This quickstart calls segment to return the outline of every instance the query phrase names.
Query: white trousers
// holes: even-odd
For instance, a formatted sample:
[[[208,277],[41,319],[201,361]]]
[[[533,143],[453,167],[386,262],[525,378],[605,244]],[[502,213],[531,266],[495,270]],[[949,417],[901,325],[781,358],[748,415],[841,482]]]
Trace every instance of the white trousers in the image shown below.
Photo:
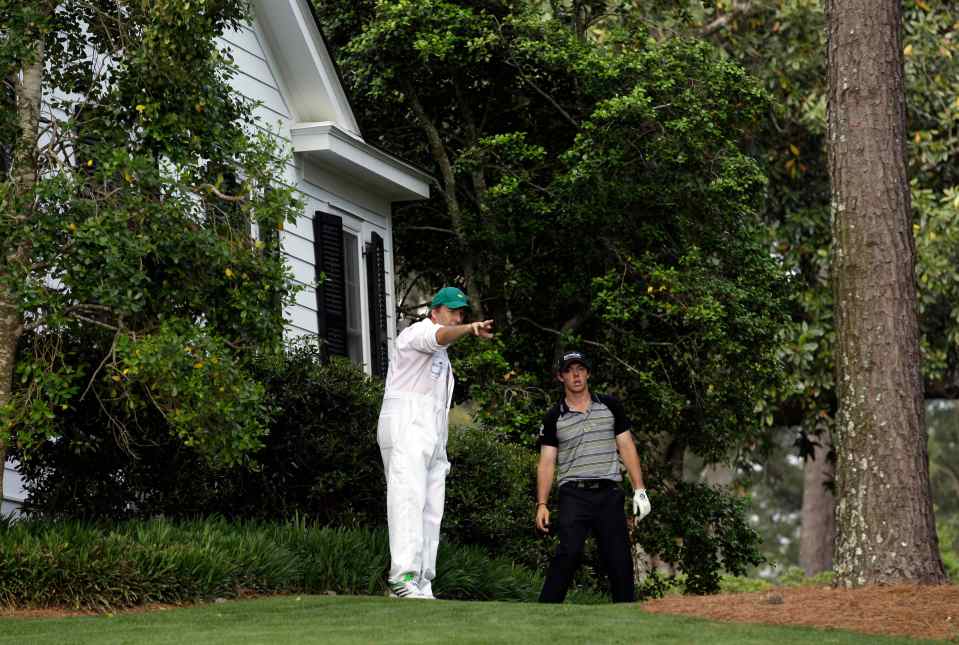
[[[385,397],[379,418],[377,438],[383,461],[387,487],[387,513],[391,561],[389,577],[392,581],[407,573],[415,574],[419,583],[431,582],[435,576],[438,544],[445,497],[445,480],[450,467],[446,451],[448,414],[445,406],[438,408],[429,396]]]

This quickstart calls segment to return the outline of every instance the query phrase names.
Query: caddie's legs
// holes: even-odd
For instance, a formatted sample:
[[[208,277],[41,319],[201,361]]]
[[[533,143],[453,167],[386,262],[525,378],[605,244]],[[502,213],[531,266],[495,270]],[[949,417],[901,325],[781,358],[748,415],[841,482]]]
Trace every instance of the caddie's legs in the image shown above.
[[[559,490],[559,518],[551,527],[556,531],[560,542],[548,569],[545,582],[538,601],[545,603],[562,603],[582,558],[584,545],[591,528],[591,511],[589,501],[580,490],[563,485]]]
[[[436,574],[436,566],[441,524],[444,511],[445,495],[445,482],[450,466],[447,456],[445,442],[438,443],[428,469],[426,484],[425,504],[422,516],[423,525],[422,532],[423,537],[422,562],[422,569],[419,582],[422,588],[431,590],[431,583]]]
[[[625,497],[621,487],[608,488],[596,513],[594,526],[599,553],[609,579],[612,602],[633,602],[635,598],[633,563],[629,544],[626,518],[624,508]]]
[[[422,569],[423,523],[423,510],[425,505],[427,484],[427,466],[433,451],[433,442],[428,440],[421,424],[416,424],[415,403],[403,400],[385,400],[378,425],[378,442],[383,460],[387,486],[387,514],[391,560],[389,579],[395,580],[408,573],[416,574]]]

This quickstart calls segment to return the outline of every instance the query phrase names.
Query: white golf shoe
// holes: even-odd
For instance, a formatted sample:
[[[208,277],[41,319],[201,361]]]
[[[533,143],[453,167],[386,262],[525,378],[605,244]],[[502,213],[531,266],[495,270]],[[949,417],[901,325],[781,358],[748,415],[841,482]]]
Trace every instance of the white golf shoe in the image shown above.
[[[430,599],[435,600],[436,598],[432,592],[431,581],[427,580],[420,580],[418,586],[420,592],[421,598],[426,599]]]
[[[413,574],[409,573],[403,575],[398,579],[388,581],[388,585],[390,590],[390,596],[398,598],[424,598],[419,587],[417,585]]]

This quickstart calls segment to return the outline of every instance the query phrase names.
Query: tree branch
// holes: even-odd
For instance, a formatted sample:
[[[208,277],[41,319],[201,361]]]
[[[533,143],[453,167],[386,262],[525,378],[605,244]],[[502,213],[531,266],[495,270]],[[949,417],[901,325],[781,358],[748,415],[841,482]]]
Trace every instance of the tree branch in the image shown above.
[[[733,20],[751,11],[752,6],[750,1],[739,2],[734,0],[732,11],[719,16],[709,23],[703,26],[700,31],[700,37],[706,38],[723,29]]]
[[[516,69],[523,81],[542,97],[567,121],[575,128],[579,128],[580,124],[567,112],[559,104],[554,98],[541,88],[523,72],[521,66],[510,57],[506,59],[507,64]]]
[[[407,230],[414,230],[431,231],[444,233],[455,236],[456,232],[451,229],[444,228],[431,226],[408,226],[403,228]]]
[[[586,320],[586,316],[576,315],[565,323],[562,330],[559,330],[545,326],[526,317],[519,317],[514,320],[520,321],[524,321],[543,331],[561,336],[572,331]],[[583,344],[603,350],[607,354],[615,361],[629,371],[637,375],[643,374],[640,370],[620,358],[618,352],[602,342],[584,339]],[[649,345],[669,345],[669,343],[648,342]]]
[[[475,274],[474,259],[470,253],[468,241],[463,220],[463,216],[456,193],[456,179],[450,159],[439,131],[427,113],[411,83],[407,82],[407,91],[412,109],[427,137],[431,153],[440,169],[445,189],[445,199],[455,234],[464,252],[461,261],[466,280],[466,287],[474,316],[481,321],[484,317],[481,296]]]
[[[397,308],[399,311],[403,311],[403,307],[406,300],[412,290],[416,285],[423,273],[417,273],[410,282],[403,294],[402,298],[397,302]]]
[[[244,201],[248,199],[248,195],[236,195],[238,196],[228,195],[223,193],[213,185],[208,183],[206,183],[193,187],[192,190],[199,192],[202,190],[206,190],[212,193],[218,198],[226,201],[235,203]]]
[[[86,396],[93,386],[96,377],[110,358],[113,357],[115,362],[115,349],[120,330],[117,330],[113,338],[110,349],[104,356],[101,362],[92,374],[84,391],[81,395],[79,400],[83,401]]]
[[[113,331],[119,331],[120,327],[108,324],[89,317],[76,314],[72,314],[71,317],[77,320],[90,323]]]

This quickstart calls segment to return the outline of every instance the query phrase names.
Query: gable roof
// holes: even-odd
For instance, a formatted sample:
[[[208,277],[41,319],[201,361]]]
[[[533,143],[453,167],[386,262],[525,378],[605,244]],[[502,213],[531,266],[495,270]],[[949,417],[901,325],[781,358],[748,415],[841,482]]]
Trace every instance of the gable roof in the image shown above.
[[[289,133],[293,151],[336,171],[375,190],[393,202],[429,198],[431,178],[429,174],[364,141],[337,67],[320,29],[310,0],[251,0],[258,32],[263,37],[276,73],[280,76],[287,102],[293,113]]]
[[[338,70],[317,24],[313,10],[308,0],[253,0],[252,5],[256,19],[282,74],[292,108],[298,122],[332,122],[361,139],[362,135],[351,107]]]

